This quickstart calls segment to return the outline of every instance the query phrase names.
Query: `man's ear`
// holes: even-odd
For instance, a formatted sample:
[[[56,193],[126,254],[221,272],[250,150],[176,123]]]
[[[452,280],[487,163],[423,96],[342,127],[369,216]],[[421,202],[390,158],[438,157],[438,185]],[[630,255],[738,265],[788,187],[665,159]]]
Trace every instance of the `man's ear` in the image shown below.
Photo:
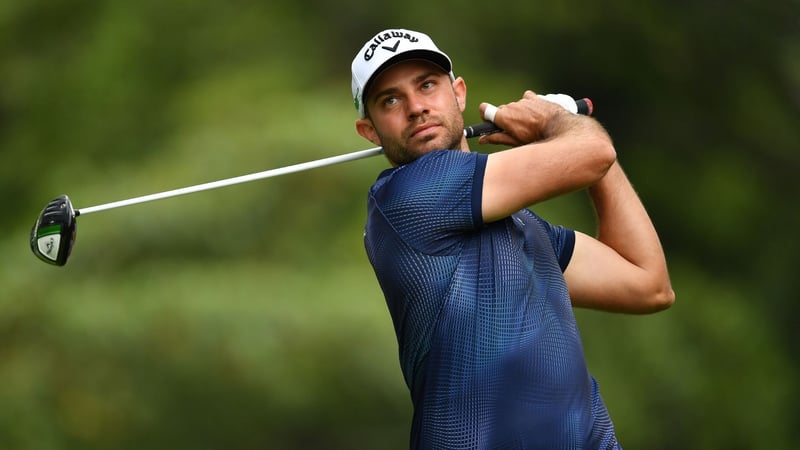
[[[377,146],[382,146],[381,141],[370,119],[366,118],[361,118],[356,121],[356,130],[358,134],[370,141]]]
[[[465,110],[466,106],[466,96],[467,90],[465,81],[461,76],[455,79],[452,84],[455,95],[462,114]]]

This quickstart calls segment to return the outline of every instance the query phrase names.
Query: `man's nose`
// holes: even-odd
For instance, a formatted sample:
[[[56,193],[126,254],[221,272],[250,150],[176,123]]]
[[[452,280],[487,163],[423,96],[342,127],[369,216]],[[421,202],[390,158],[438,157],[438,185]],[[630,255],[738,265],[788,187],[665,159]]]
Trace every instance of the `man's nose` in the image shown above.
[[[428,105],[424,96],[413,94],[408,96],[408,112],[409,118],[415,118],[427,113],[428,113],[429,109]]]

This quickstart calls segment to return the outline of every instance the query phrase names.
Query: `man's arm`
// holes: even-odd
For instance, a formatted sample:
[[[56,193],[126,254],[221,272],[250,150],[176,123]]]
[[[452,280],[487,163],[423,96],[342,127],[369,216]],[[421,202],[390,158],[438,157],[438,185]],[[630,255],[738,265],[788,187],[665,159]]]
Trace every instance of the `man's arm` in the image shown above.
[[[674,303],[675,295],[672,289],[665,258],[657,233],[643,205],[619,164],[615,163],[601,180],[588,189],[598,217],[598,232],[597,239],[576,231],[576,242],[572,258],[565,272],[565,277],[574,306],[628,313],[648,313],[666,309]]]
[[[513,148],[489,155],[484,178],[482,197],[482,214],[485,222],[490,222],[504,218],[530,205],[593,185],[602,178],[613,163],[616,156],[610,137],[597,121],[589,117],[572,114],[560,106],[537,97],[535,93],[527,91],[521,100],[500,107],[495,116],[495,122],[504,132],[481,137],[479,142],[514,146]],[[485,104],[481,104],[481,114],[485,109]]]
[[[610,138],[604,128],[594,119],[569,113],[561,107],[538,97],[529,90],[521,100],[501,107],[495,115],[495,121],[505,132],[481,137],[480,142],[516,146],[510,149],[489,155],[484,178],[482,214],[485,222],[498,220],[533,204],[573,191],[588,188],[598,217],[597,239],[577,231],[574,253],[564,274],[574,306],[629,313],[647,313],[667,308],[675,301],[663,252],[655,229],[642,203],[616,160],[616,154]],[[481,105],[482,114],[486,105]]]

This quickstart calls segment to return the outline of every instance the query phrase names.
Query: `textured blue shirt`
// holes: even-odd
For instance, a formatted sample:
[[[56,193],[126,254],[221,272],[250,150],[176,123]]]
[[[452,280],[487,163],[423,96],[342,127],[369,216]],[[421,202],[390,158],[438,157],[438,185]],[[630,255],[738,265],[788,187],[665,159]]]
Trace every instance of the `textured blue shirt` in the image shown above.
[[[448,150],[429,153],[409,164],[384,171],[369,191],[365,246],[388,305],[397,336],[401,368],[412,397],[414,413],[411,435],[412,449],[618,449],[613,427],[595,382],[588,371],[563,272],[569,262],[575,242],[574,231],[547,223],[526,208],[498,222],[483,223],[481,211],[482,187],[487,155]]]

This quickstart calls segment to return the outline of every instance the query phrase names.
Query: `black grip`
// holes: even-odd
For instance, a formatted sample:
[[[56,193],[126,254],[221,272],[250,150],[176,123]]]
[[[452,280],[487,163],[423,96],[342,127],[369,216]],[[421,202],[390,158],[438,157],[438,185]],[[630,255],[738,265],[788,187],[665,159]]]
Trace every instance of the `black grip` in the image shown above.
[[[588,98],[583,98],[575,101],[577,108],[577,113],[579,114],[591,116],[593,113],[593,105],[592,101]]]
[[[464,131],[466,138],[472,138],[503,131],[493,123],[488,121],[482,123],[469,126],[465,127]]]

